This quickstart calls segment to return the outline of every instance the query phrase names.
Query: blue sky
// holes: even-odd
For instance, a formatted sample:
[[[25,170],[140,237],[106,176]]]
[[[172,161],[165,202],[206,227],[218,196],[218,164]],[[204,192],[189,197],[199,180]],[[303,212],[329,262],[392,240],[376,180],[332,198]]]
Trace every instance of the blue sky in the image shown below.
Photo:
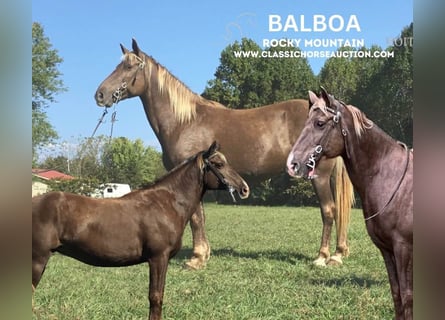
[[[81,138],[90,136],[103,110],[95,105],[94,94],[98,86],[120,61],[121,54],[119,43],[131,49],[131,37],[135,38],[143,51],[152,56],[195,92],[202,93],[208,80],[212,79],[219,62],[220,53],[226,46],[243,37],[251,38],[261,45],[263,39],[286,38],[329,38],[364,39],[366,47],[376,44],[386,49],[389,39],[396,37],[404,27],[413,21],[413,0],[377,0],[370,2],[362,0],[271,0],[179,1],[165,0],[157,2],[153,1],[71,1],[33,0],[32,5],[32,21],[43,24],[45,34],[64,61],[59,68],[68,91],[56,96],[57,103],[52,104],[47,110],[48,117],[63,141],[74,144]],[[360,32],[353,30],[349,32],[269,32],[268,15],[277,14],[284,18],[293,14],[297,19],[297,26],[301,28],[299,17],[304,14],[307,26],[311,27],[312,16],[318,14],[327,16],[340,15],[347,21],[351,15],[355,15],[360,25]],[[153,146],[160,150],[159,144],[150,127],[139,99],[133,98],[119,103],[117,107],[117,121],[114,126],[113,137],[124,136],[130,139],[141,138],[147,146]],[[318,74],[324,62],[323,58],[309,60],[314,73]],[[100,127],[97,134],[110,135],[110,112],[106,118],[107,122]],[[72,156],[63,150],[64,155]]]

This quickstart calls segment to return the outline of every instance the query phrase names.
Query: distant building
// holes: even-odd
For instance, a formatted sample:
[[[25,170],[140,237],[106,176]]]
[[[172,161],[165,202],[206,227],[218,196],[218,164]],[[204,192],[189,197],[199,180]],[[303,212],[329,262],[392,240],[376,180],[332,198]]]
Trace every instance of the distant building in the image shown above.
[[[55,170],[47,169],[32,169],[32,174],[33,178],[32,183],[32,196],[34,196],[48,192],[48,185],[44,182],[53,179],[64,179],[68,180],[75,179],[74,177]]]
[[[69,180],[74,179],[74,177],[55,170],[47,169],[32,169],[32,175],[36,177],[44,180],[59,179],[65,179]]]

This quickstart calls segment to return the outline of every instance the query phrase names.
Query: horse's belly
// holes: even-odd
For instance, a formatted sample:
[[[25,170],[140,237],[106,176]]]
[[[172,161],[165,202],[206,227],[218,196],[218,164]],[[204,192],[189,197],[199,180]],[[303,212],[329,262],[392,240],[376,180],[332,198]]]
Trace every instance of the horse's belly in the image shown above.
[[[99,249],[91,245],[83,246],[76,243],[67,243],[54,250],[62,254],[73,258],[89,265],[105,267],[116,267],[133,265],[143,262],[142,255],[140,251],[129,248],[119,248]]]

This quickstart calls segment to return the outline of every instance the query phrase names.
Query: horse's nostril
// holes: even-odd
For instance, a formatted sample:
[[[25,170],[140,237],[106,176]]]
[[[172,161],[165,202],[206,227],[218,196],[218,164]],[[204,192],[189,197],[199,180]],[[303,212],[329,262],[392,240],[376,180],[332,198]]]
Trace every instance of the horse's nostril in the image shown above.
[[[300,168],[300,164],[297,162],[293,162],[292,165],[294,172],[298,172]]]
[[[99,91],[96,93],[96,100],[101,101],[103,100],[103,93]]]

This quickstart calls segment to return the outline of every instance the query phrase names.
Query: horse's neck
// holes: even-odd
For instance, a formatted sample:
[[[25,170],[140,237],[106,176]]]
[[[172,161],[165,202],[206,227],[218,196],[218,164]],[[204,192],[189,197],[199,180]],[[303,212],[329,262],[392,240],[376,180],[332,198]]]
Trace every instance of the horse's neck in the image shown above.
[[[157,84],[155,80],[151,80],[148,89],[144,94],[140,96],[141,101],[143,105],[146,116],[150,124],[158,139],[162,141],[176,129],[179,125],[178,121],[175,119],[174,115],[171,110],[168,99],[166,96],[159,93],[157,88]]]
[[[349,150],[349,158],[345,151],[344,161],[351,181],[362,199],[367,198],[367,192],[372,189],[378,187],[382,180],[382,175],[391,175],[389,172],[394,169],[400,167],[401,163],[394,163],[394,153],[403,152],[402,148],[389,136],[376,126],[370,129],[366,129],[360,139],[355,136],[346,137]],[[350,133],[354,131],[352,129]]]
[[[165,188],[175,193],[175,199],[178,203],[178,207],[184,207],[187,214],[193,214],[201,200],[205,190],[201,170],[197,167],[196,160],[191,160],[191,161],[174,169],[157,184],[158,187]],[[189,219],[189,215],[184,218]]]
[[[150,71],[146,70],[147,86],[146,90],[140,97],[148,120],[153,130],[162,144],[179,129],[182,125],[175,115],[169,98],[169,94],[167,91],[171,89],[163,87],[165,92],[160,92],[159,87],[158,76],[159,68],[164,68],[158,66],[156,62],[151,59],[152,58],[147,57]],[[164,72],[168,72],[166,69]]]

